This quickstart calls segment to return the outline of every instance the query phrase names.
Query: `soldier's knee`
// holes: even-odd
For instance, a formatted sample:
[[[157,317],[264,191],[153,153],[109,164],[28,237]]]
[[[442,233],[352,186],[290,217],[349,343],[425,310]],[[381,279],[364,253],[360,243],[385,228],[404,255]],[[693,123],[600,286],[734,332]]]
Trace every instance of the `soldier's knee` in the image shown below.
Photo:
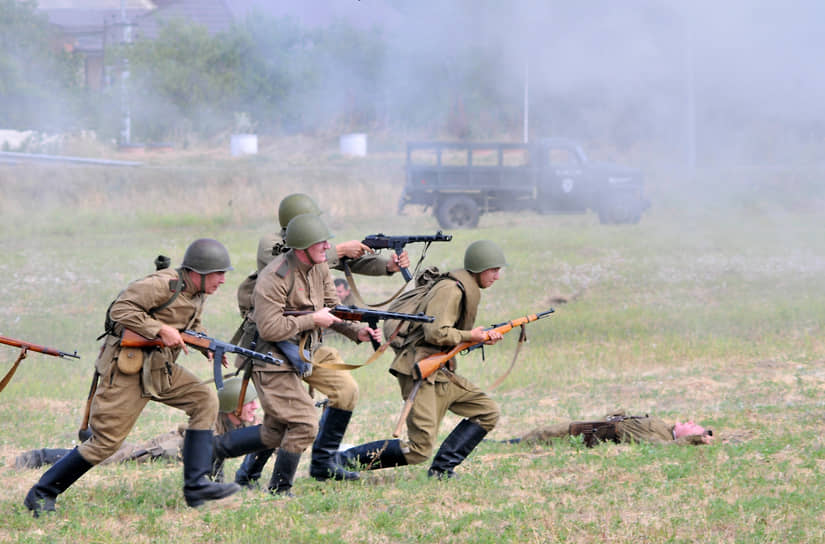
[[[342,410],[349,411],[353,411],[357,403],[359,396],[359,391],[357,383],[353,380],[342,384],[333,394],[329,395],[330,406]]]

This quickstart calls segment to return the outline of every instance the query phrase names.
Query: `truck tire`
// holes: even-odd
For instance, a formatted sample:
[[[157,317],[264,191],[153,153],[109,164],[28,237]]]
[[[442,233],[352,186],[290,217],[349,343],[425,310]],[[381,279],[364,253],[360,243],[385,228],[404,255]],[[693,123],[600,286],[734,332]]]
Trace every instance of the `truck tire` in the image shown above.
[[[436,210],[436,217],[440,226],[445,229],[468,228],[475,228],[478,224],[480,212],[479,208],[475,201],[471,198],[466,196],[457,195],[445,198],[438,206]]]
[[[641,217],[641,203],[632,195],[624,193],[616,193],[603,203],[598,212],[600,223],[605,224],[633,224],[638,223]]]

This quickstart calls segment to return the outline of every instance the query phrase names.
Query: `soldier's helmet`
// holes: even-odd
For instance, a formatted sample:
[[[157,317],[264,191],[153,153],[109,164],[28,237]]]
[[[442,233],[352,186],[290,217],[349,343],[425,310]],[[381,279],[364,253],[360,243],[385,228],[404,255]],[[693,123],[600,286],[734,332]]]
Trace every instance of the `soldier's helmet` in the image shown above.
[[[302,214],[295,217],[288,223],[285,236],[285,246],[294,249],[306,249],[316,243],[328,240],[333,237],[328,228],[319,215],[313,214]]]
[[[490,240],[479,240],[470,244],[465,251],[464,262],[464,268],[469,271],[475,273],[479,273],[491,268],[498,268],[506,265],[506,261],[503,252],[499,246]]]
[[[219,402],[219,411],[226,413],[234,411],[237,407],[238,401],[242,385],[242,378],[235,376],[224,381],[224,388],[218,392]],[[247,387],[244,398],[244,404],[257,399],[257,392],[250,380]]]
[[[188,269],[203,275],[209,274],[215,272],[223,272],[233,270],[228,251],[224,245],[217,240],[206,238],[201,238],[191,243],[186,250],[181,265],[183,268]]]
[[[282,229],[286,228],[291,220],[295,217],[302,214],[310,214],[321,215],[321,211],[316,202],[308,195],[301,193],[293,193],[283,198],[279,205],[278,214],[278,218]]]

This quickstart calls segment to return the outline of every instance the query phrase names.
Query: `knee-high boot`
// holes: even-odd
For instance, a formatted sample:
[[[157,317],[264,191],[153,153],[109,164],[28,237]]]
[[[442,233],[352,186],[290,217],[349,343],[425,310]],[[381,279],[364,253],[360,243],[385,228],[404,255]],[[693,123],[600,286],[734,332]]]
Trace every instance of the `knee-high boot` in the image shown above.
[[[218,483],[210,481],[207,477],[212,466],[213,454],[213,434],[211,430],[190,430],[185,432],[183,449],[184,495],[187,505],[191,507],[199,506],[208,500],[217,500],[228,496],[238,491],[240,487],[234,483]]]
[[[372,470],[399,466],[403,466],[408,464],[403,454],[399,439],[393,439],[391,440],[381,440],[359,445],[339,453],[337,457],[340,465],[350,468],[362,470]]]
[[[261,425],[240,428],[220,435],[213,436],[213,445],[211,477],[214,481],[221,472],[225,458],[231,458],[268,449],[263,443],[260,436]]]
[[[250,488],[257,487],[257,483],[261,476],[264,467],[268,460],[274,453],[276,449],[267,449],[253,453],[247,454],[235,474],[235,482],[244,487]]]
[[[269,484],[269,490],[272,494],[281,495],[292,497],[291,490],[299,462],[301,457],[301,453],[289,452],[283,449],[278,449],[272,477]]]
[[[357,480],[360,476],[355,472],[348,471],[336,463],[335,455],[340,445],[353,412],[338,409],[333,407],[326,408],[319,424],[319,429],[313,444],[311,462],[309,470],[311,476],[320,481],[329,479],[342,480]]]
[[[436,454],[428,471],[429,476],[441,479],[454,477],[453,469],[464,460],[467,456],[481,441],[488,432],[479,425],[465,418],[457,425],[444,441]]]
[[[29,490],[24,500],[24,505],[32,512],[34,517],[38,517],[41,511],[54,511],[56,496],[63,492],[85,473],[94,466],[84,459],[75,448],[59,460],[41,476],[40,480]]]

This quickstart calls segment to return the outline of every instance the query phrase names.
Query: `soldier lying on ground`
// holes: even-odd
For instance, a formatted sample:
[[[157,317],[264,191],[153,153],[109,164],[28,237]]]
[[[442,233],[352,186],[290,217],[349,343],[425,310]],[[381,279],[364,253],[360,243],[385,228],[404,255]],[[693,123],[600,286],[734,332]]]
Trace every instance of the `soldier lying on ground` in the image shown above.
[[[140,443],[124,442],[117,452],[100,463],[102,465],[129,461],[142,462],[161,460],[176,462],[182,460],[182,450],[186,424],[180,424],[177,428]],[[259,422],[255,413],[258,407],[257,396],[254,386],[250,383],[246,392],[244,404],[240,419],[233,412],[237,406],[242,378],[234,377],[224,381],[224,389],[218,393],[220,406],[216,427],[216,435]],[[70,448],[42,448],[27,451],[16,457],[14,464],[15,469],[34,468],[53,464],[72,451]]]
[[[713,432],[691,421],[668,424],[660,419],[648,416],[628,416],[622,410],[607,415],[603,420],[565,422],[535,429],[520,438],[516,438],[506,441],[511,443],[546,444],[555,438],[582,435],[587,446],[591,447],[597,443],[609,440],[617,443],[624,442],[646,442],[656,444],[701,445],[713,442]]]

